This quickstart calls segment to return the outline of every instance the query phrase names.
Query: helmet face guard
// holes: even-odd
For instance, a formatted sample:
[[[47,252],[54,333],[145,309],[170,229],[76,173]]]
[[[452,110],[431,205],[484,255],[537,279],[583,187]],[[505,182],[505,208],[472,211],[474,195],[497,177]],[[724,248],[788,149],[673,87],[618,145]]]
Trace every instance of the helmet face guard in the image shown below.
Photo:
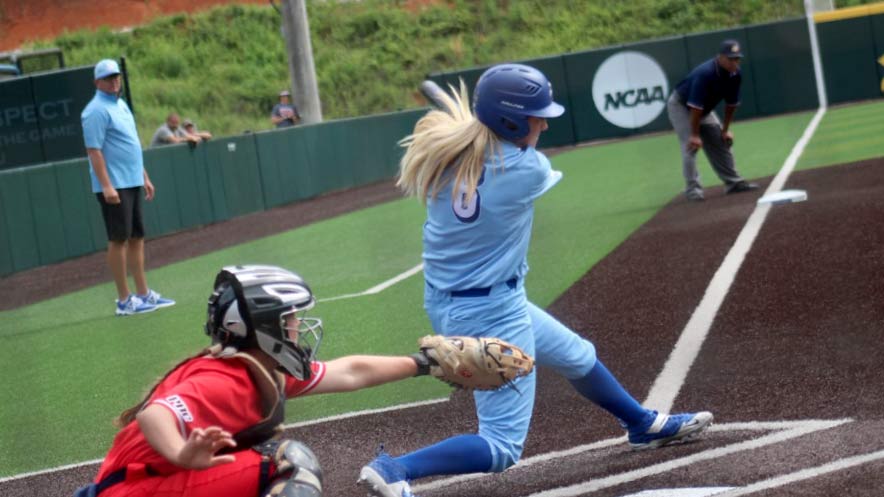
[[[512,141],[520,140],[529,134],[530,128],[527,117],[550,118],[557,117],[563,114],[565,109],[553,100],[551,83],[543,73],[532,67],[520,64],[500,64],[492,67],[485,71],[477,82],[474,97],[474,110],[479,121],[484,124],[502,138]]]
[[[297,337],[295,344],[305,353],[310,361],[314,360],[322,339],[324,331],[321,318],[306,317],[306,310],[294,310],[280,314],[280,326],[286,333],[286,340],[291,341],[289,337],[293,336]],[[297,320],[297,325],[291,326],[286,322],[292,319]]]
[[[210,297],[206,331],[212,338],[213,342],[238,349],[257,347],[275,360],[284,371],[301,380],[308,380],[312,374],[310,364],[321,341],[323,332],[321,320],[317,318],[306,318],[302,315],[315,305],[315,300],[309,287],[300,276],[285,269],[273,266],[227,266],[216,276],[215,291]],[[286,322],[295,320],[299,323],[295,329],[290,329]]]

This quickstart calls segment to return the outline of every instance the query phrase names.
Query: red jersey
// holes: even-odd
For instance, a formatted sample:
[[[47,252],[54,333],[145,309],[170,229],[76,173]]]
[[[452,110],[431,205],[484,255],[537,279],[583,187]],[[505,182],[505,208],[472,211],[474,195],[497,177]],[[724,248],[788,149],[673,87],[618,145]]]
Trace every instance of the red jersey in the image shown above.
[[[231,433],[238,433],[261,422],[267,414],[264,410],[260,390],[252,376],[248,362],[240,358],[218,358],[202,356],[187,361],[173,371],[155,388],[145,406],[157,404],[169,409],[177,419],[181,436],[186,439],[194,428],[218,426]],[[95,481],[100,481],[112,472],[124,467],[143,471],[145,464],[156,474],[170,474],[184,469],[173,465],[151,447],[138,426],[137,421],[132,421],[117,434],[110,450],[103,462]],[[285,375],[284,392],[287,399],[307,394],[322,380],[327,368],[323,362],[314,361],[311,365],[312,374],[308,381],[298,380],[289,375]],[[249,447],[237,447],[236,450],[244,450]]]

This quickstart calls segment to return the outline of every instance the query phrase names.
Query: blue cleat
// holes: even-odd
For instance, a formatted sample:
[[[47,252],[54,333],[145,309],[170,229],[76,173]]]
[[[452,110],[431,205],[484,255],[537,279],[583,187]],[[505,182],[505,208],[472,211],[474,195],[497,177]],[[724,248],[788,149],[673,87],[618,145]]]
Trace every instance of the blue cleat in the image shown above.
[[[157,309],[157,306],[147,303],[143,301],[135,295],[129,295],[126,300],[122,301],[116,300],[115,315],[118,316],[125,316],[144,313],[151,312]]]
[[[153,290],[149,289],[147,295],[138,295],[138,298],[144,302],[144,303],[152,305],[159,309],[162,308],[172,306],[176,304],[174,300],[163,297],[158,293]]]
[[[651,411],[656,416],[649,426],[637,431],[630,430],[628,434],[629,443],[633,450],[643,450],[656,448],[670,444],[684,442],[697,437],[702,432],[712,424],[713,418],[712,413],[705,411],[693,413],[666,415]]]
[[[365,488],[371,497],[415,497],[406,478],[406,472],[404,467],[387,454],[381,451],[375,459],[361,469],[357,484]]]

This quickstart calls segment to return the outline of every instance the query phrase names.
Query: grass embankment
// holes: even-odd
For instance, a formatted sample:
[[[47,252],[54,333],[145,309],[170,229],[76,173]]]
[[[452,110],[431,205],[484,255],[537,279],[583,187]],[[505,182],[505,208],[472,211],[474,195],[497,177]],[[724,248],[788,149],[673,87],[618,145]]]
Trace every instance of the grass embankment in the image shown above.
[[[462,0],[431,2],[417,10],[406,8],[407,2],[368,0],[360,2],[307,2],[316,70],[325,119],[360,116],[423,106],[415,87],[428,73],[594,48],[676,34],[707,31],[798,16],[802,13],[802,0],[774,2],[759,0],[632,0],[625,2],[558,0],[511,1],[499,0]],[[40,45],[62,47],[68,66],[91,65],[101,58],[125,56],[130,72],[132,93],[142,142],[147,144],[154,130],[171,110],[196,120],[199,126],[221,136],[271,128],[269,113],[279,91],[288,85],[289,78],[279,14],[270,6],[232,5],[195,14],[164,17],[128,32],[82,31],[66,34]]]

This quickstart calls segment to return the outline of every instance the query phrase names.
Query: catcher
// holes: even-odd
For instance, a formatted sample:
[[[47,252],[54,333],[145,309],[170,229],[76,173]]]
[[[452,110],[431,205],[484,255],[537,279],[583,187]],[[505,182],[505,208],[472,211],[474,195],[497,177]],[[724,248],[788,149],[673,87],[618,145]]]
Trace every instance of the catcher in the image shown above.
[[[296,441],[276,437],[285,416],[285,399],[320,393],[351,391],[429,373],[457,383],[460,377],[448,378],[432,356],[441,356],[429,345],[412,356],[347,356],[325,362],[314,359],[323,336],[322,320],[304,316],[316,303],[308,283],[292,272],[275,266],[232,266],[223,268],[217,276],[209,299],[205,332],[211,337],[212,345],[178,364],[165,374],[139,403],[122,413],[116,423],[121,427],[92,484],[79,489],[75,497],[104,497],[162,495],[166,497],[235,497],[258,496],[315,497],[322,496],[322,474],[318,460],[308,447]],[[495,382],[499,385],[523,372],[509,372],[506,367],[496,367],[484,385]],[[470,359],[449,348],[443,353],[448,364],[468,365]],[[530,361],[518,361],[519,366],[530,368]],[[465,342],[474,351],[476,347],[468,338]],[[507,348],[505,344],[495,344],[495,349]],[[475,377],[483,377],[478,366]]]
[[[547,119],[561,116],[565,108],[553,101],[551,84],[543,73],[532,67],[508,63],[489,68],[477,81],[472,109],[465,89],[441,99],[441,110],[432,110],[418,121],[412,134],[401,142],[406,151],[400,162],[399,187],[426,203],[427,219],[423,225],[424,305],[433,328],[442,335],[496,336],[514,345],[569,380],[581,395],[611,413],[626,429],[630,443],[635,449],[651,448],[695,436],[712,423],[711,412],[668,415],[646,409],[627,393],[596,356],[595,346],[529,301],[524,287],[534,202],[563,178],[536,147],[540,134],[548,128]],[[519,461],[527,435],[535,398],[536,374],[528,374],[513,381],[516,388],[474,392],[479,424],[478,433],[455,436],[396,458],[382,452],[361,470],[359,481],[373,497],[411,497],[409,480],[435,475],[502,471]]]

